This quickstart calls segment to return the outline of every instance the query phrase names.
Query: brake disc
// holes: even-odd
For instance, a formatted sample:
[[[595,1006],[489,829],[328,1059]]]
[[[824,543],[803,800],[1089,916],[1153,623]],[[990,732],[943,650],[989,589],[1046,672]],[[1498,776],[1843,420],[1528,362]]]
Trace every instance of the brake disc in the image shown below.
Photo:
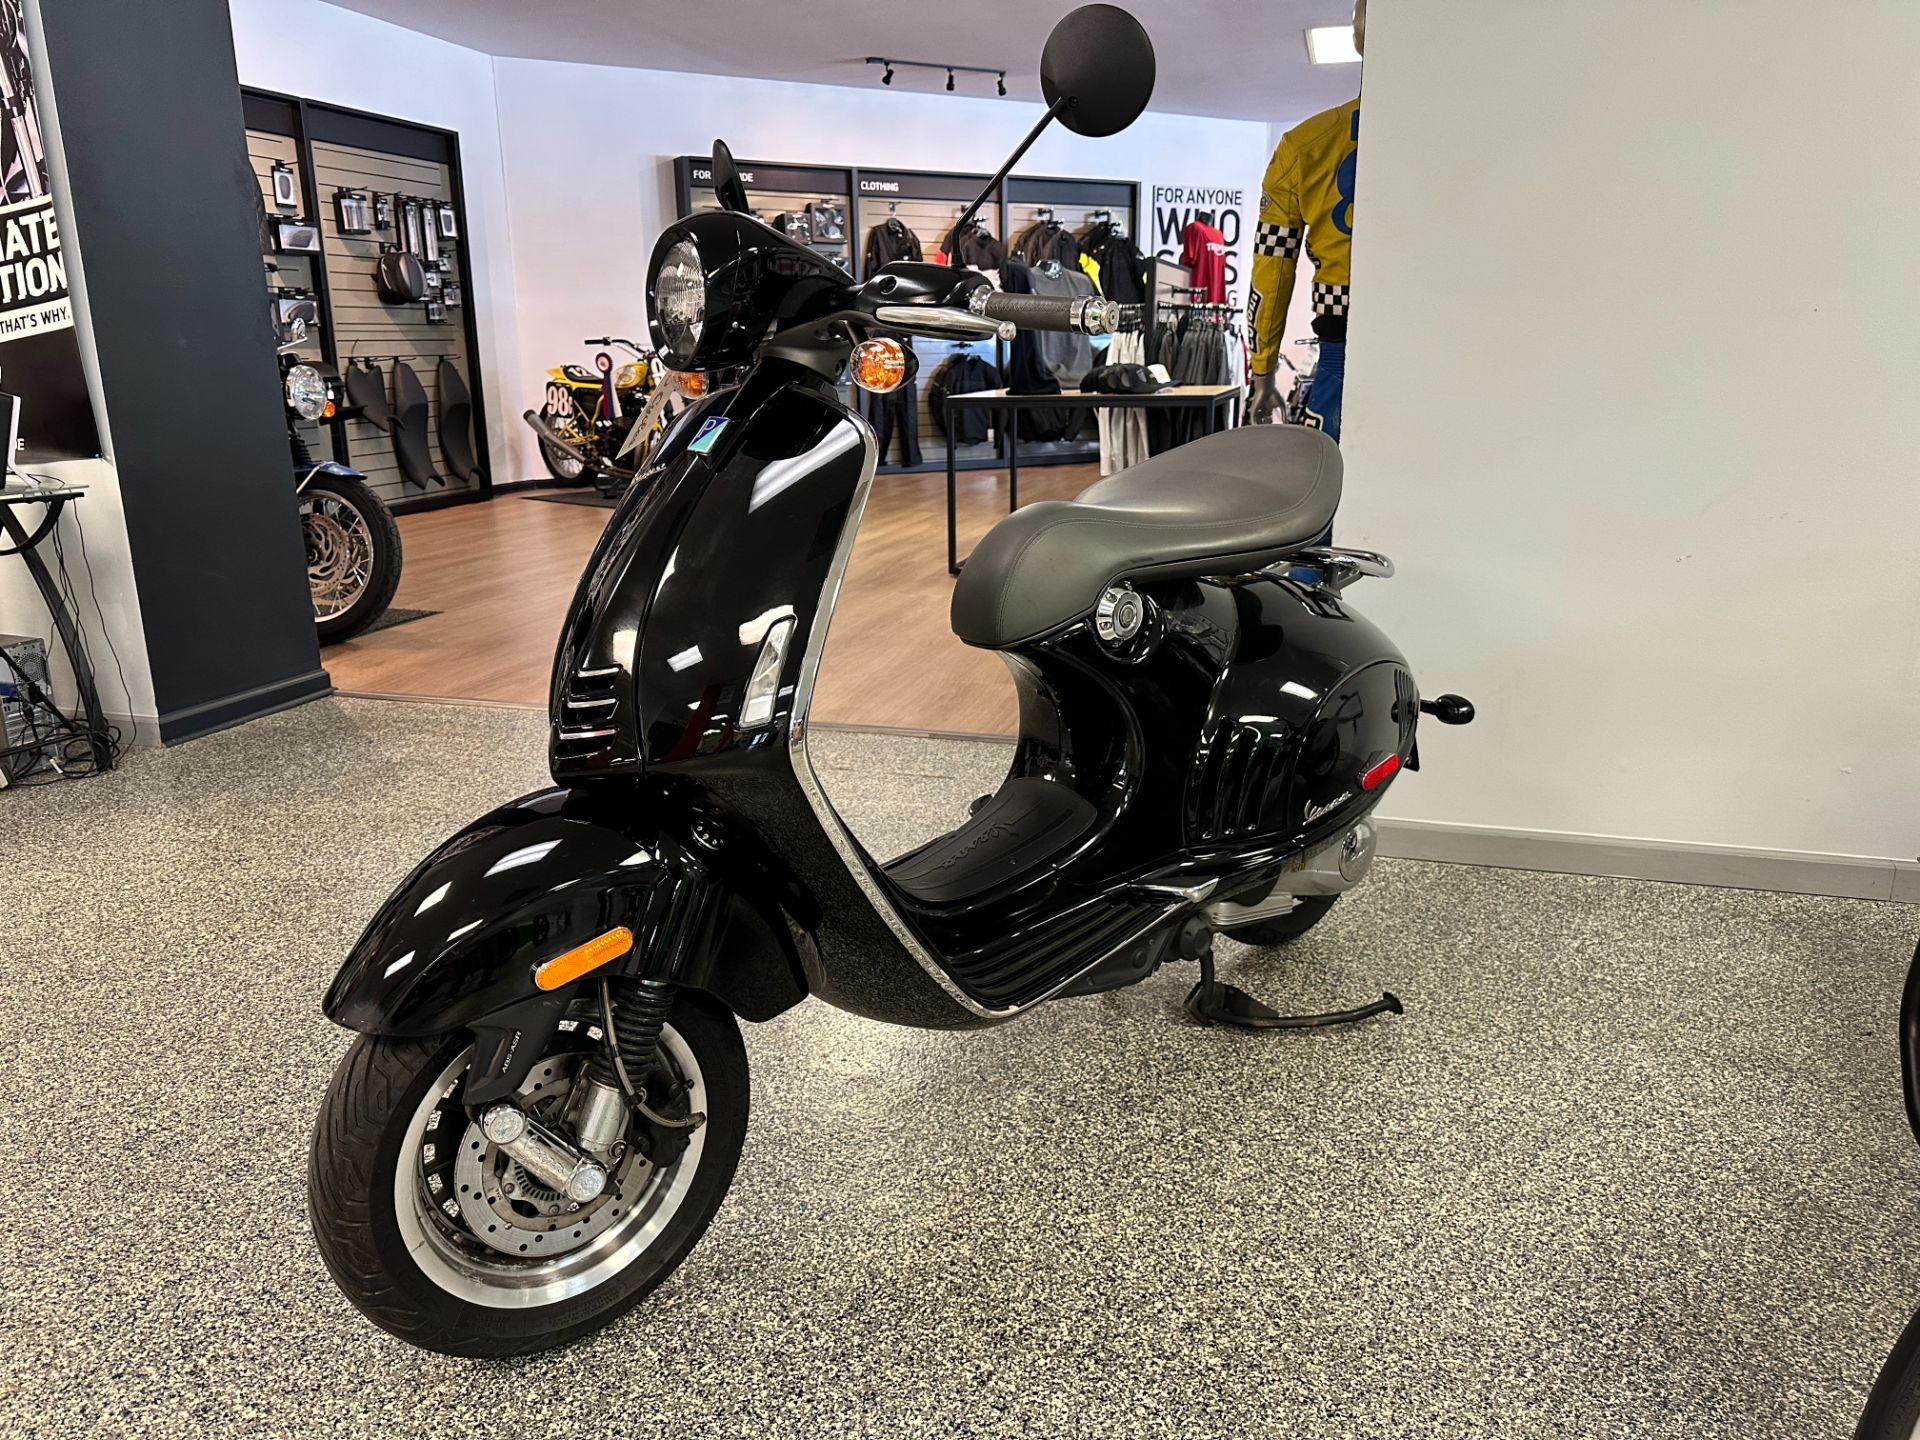
[[[482,1245],[513,1258],[552,1257],[585,1247],[620,1218],[645,1191],[653,1169],[637,1147],[630,1147],[615,1167],[612,1182],[602,1196],[584,1204],[573,1201],[539,1181],[520,1164],[486,1140],[476,1121],[465,1124],[450,1180],[451,1195],[465,1229]],[[551,1055],[536,1066],[518,1091],[521,1106],[557,1129],[576,1075],[587,1056],[583,1051]],[[453,1119],[463,1119],[455,1102]]]

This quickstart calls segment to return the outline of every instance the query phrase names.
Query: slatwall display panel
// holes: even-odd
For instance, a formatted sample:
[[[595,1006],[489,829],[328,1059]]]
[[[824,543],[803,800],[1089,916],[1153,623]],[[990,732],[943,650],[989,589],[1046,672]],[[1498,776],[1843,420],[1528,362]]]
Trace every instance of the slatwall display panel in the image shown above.
[[[440,448],[437,368],[441,357],[451,357],[472,390],[474,377],[461,310],[449,309],[445,323],[428,322],[424,304],[393,305],[379,297],[374,272],[383,244],[398,241],[403,217],[396,198],[394,229],[363,236],[341,235],[333,195],[340,188],[452,202],[451,170],[442,164],[318,141],[312,146],[332,303],[336,353],[343,373],[353,358],[375,359],[386,376],[390,401],[395,358],[404,360],[414,369],[428,398],[429,451],[435,472],[448,482],[424,491],[404,480],[390,435],[360,420],[346,426],[353,465],[364,472],[377,494],[389,503],[478,489],[473,478],[449,475]],[[471,290],[461,266],[456,242],[442,240],[442,253],[452,258],[442,282],[461,286],[471,304]]]
[[[894,215],[913,232],[921,246],[923,258],[930,262],[945,248],[954,226],[966,210],[966,202],[907,199],[878,201],[864,196],[860,203],[861,228],[858,238],[863,275],[868,234],[875,228]],[[920,361],[917,402],[920,442],[925,462],[945,461],[945,437],[932,418],[928,383],[950,355],[969,352],[997,367],[996,344],[991,341],[964,343],[916,337],[911,341]],[[998,447],[993,443],[956,447],[956,459],[994,459]],[[989,204],[982,206],[978,216],[991,234],[999,235],[999,205]],[[885,463],[897,467],[900,453],[897,440]]]
[[[311,197],[305,195],[295,141],[290,137],[250,130],[245,133],[249,158],[261,191],[269,222],[276,217],[311,219],[315,211]],[[315,258],[309,255],[268,253],[263,256],[264,285],[263,304],[270,304],[272,288],[290,288],[315,291]],[[279,210],[273,200],[272,167],[278,161],[293,167],[297,192],[301,198],[301,208],[296,213]],[[303,424],[298,427],[316,461],[335,458],[331,429],[318,424]],[[307,340],[294,354],[308,363],[323,363],[320,330],[316,325]],[[265,263],[277,267],[277,273],[264,271]]]
[[[836,242],[813,242],[809,247],[839,264],[852,275],[856,265],[855,245],[861,243],[854,233],[850,198],[846,193],[825,189],[801,191],[779,191],[748,188],[749,206],[756,216],[771,226],[782,213],[804,212],[808,204],[825,202],[838,206],[845,220],[846,239]],[[722,209],[714,191],[703,186],[691,189],[691,207],[697,213]]]

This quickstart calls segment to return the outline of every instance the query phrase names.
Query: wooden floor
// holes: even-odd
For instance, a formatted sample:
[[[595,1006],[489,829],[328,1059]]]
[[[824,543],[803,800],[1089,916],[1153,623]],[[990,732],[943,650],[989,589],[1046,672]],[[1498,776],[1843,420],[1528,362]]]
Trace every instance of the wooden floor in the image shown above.
[[[337,688],[346,691],[544,706],[560,625],[588,555],[612,511],[509,495],[490,502],[402,517],[405,567],[395,606],[441,613],[322,651]],[[944,474],[878,478],[847,576],[816,691],[814,718],[821,722],[972,734],[1012,734],[1016,716],[1011,683],[998,657],[961,645],[948,628],[952,582],[945,572]],[[1005,474],[978,471],[960,476],[961,553],[1006,510]],[[1071,497],[1098,478],[1093,466],[1024,468],[1021,501]]]

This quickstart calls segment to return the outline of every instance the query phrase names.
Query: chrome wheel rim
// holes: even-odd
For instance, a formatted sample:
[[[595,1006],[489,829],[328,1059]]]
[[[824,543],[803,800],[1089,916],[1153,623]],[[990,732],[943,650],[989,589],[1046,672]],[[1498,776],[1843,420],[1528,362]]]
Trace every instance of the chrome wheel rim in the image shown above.
[[[374,565],[372,529],[365,515],[350,501],[329,491],[309,494],[304,523],[310,586],[316,621],[329,621],[349,611],[365,594],[371,582]]]
[[[401,1234],[416,1265],[440,1289],[460,1299],[492,1308],[519,1309],[552,1305],[600,1287],[628,1269],[657,1243],[685,1202],[703,1152],[705,1128],[695,1129],[684,1151],[665,1169],[653,1167],[633,1147],[618,1168],[608,1194],[588,1211],[523,1216],[520,1237],[503,1247],[498,1232],[484,1244],[474,1232],[474,1221],[501,1223],[503,1201],[531,1199],[536,1212],[550,1200],[545,1195],[506,1197],[500,1177],[511,1166],[472,1125],[448,1124],[446,1100],[456,1096],[473,1054],[470,1047],[455,1057],[431,1084],[406,1129],[394,1178],[395,1209]],[[686,1104],[694,1111],[705,1109],[704,1080],[692,1050],[670,1025],[661,1033],[660,1052],[673,1078],[686,1088]],[[570,1066],[584,1058],[584,1050],[547,1055],[533,1070],[519,1094],[523,1105],[536,1106],[554,1083],[570,1084]],[[459,1180],[433,1185],[434,1172],[446,1173],[446,1144],[460,1146],[452,1171]],[[493,1176],[492,1188],[460,1197],[458,1184],[473,1186],[475,1176]],[[548,1244],[564,1247],[561,1253],[539,1253]]]

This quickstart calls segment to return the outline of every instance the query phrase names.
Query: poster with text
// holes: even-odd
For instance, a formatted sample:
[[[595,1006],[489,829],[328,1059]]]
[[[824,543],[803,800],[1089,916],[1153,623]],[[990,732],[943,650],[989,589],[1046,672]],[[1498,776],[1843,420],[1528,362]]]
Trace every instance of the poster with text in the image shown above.
[[[23,22],[20,0],[0,0],[0,391],[20,397],[21,448],[15,462],[99,454],[99,437],[79,350],[35,82],[35,64]]]

